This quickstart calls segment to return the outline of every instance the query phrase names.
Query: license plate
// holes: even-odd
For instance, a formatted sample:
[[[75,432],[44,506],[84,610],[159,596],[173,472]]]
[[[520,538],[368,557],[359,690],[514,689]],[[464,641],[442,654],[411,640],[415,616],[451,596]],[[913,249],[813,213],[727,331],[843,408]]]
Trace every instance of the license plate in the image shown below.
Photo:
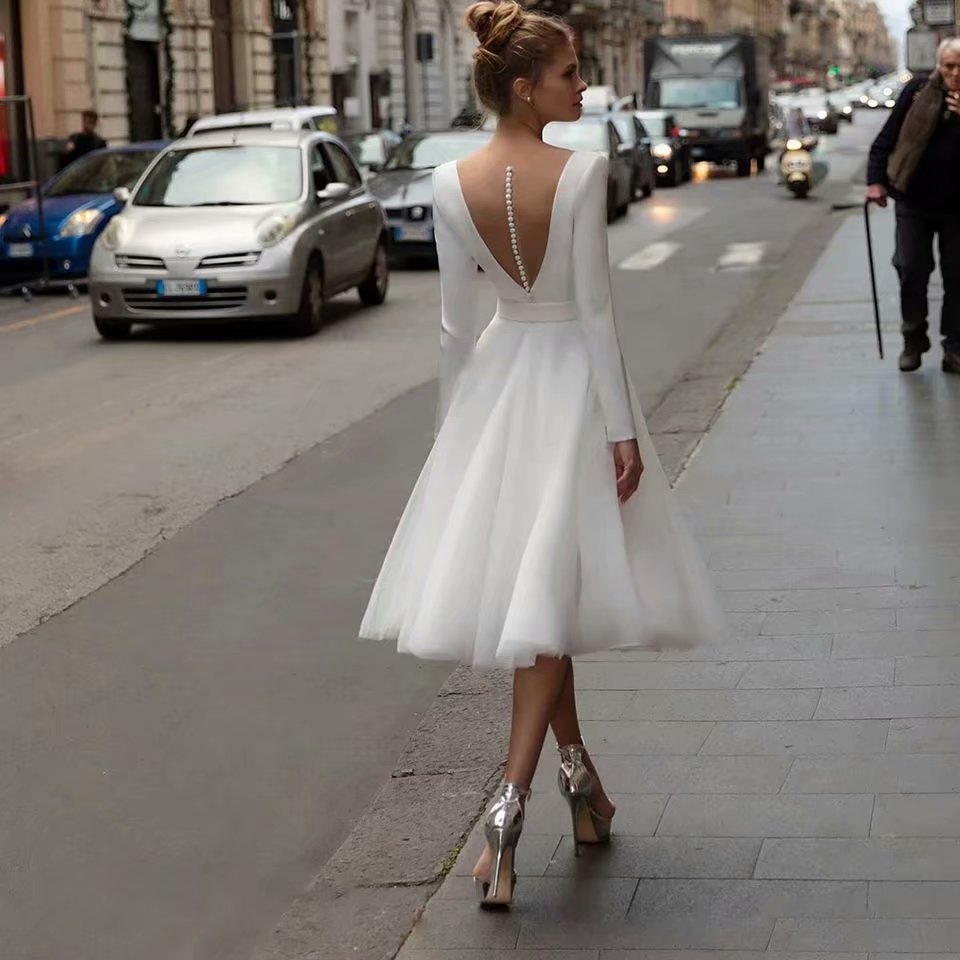
[[[433,232],[432,225],[428,223],[407,223],[394,228],[394,239],[400,241],[429,241],[433,239]]]
[[[8,243],[8,255],[12,258],[28,258],[33,256],[33,243]]]
[[[800,156],[799,158],[792,158],[784,161],[783,168],[785,172],[790,173],[794,172],[805,173],[809,171],[811,165],[809,160]]]
[[[161,297],[172,297],[205,296],[207,292],[206,280],[162,280],[157,282],[157,294]]]

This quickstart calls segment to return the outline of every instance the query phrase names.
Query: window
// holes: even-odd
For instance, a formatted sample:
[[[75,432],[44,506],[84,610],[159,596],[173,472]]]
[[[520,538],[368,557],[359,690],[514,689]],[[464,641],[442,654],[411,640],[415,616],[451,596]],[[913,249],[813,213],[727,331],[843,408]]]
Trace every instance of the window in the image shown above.
[[[335,181],[349,184],[352,188],[362,185],[362,179],[352,161],[339,146],[328,141],[325,145],[330,160]]]
[[[325,189],[328,184],[336,179],[332,174],[326,157],[319,143],[315,143],[311,149],[311,169],[313,188],[316,192]]]

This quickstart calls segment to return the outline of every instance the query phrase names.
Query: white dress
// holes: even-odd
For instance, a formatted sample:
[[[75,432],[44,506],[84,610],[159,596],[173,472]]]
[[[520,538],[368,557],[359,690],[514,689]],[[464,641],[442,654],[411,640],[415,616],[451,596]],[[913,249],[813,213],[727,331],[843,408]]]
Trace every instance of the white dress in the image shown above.
[[[673,500],[623,363],[612,312],[605,212],[608,160],[591,152],[572,153],[558,182],[542,266],[528,292],[501,267],[479,235],[466,204],[454,161],[437,167],[432,178],[442,311],[440,391],[436,440],[395,532],[360,628],[360,637],[397,640],[399,652],[485,667],[525,668],[539,655],[581,655],[614,648],[663,648],[715,643],[723,637],[724,623],[710,578]],[[645,467],[637,492],[622,506],[618,501],[610,442],[637,437]],[[479,282],[493,282],[499,298],[495,316],[479,319],[476,291]]]

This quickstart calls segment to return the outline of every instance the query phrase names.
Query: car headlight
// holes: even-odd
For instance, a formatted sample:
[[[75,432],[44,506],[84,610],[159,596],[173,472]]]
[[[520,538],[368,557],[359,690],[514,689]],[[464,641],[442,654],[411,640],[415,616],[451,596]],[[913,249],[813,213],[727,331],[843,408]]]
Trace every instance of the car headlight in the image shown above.
[[[788,151],[794,151],[801,150],[805,147],[800,139],[792,138],[786,141],[785,148]]]
[[[885,101],[885,106],[888,108],[893,108],[896,104],[895,100],[891,99],[889,99]]]
[[[65,221],[59,233],[59,238],[71,238],[89,235],[103,219],[103,213],[95,209],[85,209],[76,211]]]
[[[430,211],[430,207],[423,205],[415,205],[409,208],[408,213],[409,219],[415,221],[422,221],[428,218]]]
[[[843,107],[842,110],[844,114],[851,114],[853,109],[851,105],[848,104]]]
[[[826,120],[828,116],[828,111],[822,110],[817,113],[818,119],[822,120]]]
[[[289,214],[271,214],[262,221],[258,226],[256,235],[259,243],[264,247],[271,247],[282,241],[293,229],[296,224],[296,218]]]
[[[100,236],[99,240],[107,250],[114,251],[120,248],[126,239],[128,223],[127,219],[120,215],[116,215],[109,223],[106,228]]]
[[[864,104],[868,104],[869,98],[866,94],[862,94],[859,98],[860,103]]]
[[[868,106],[872,108],[875,108],[879,106],[879,102],[873,99],[869,99],[868,102]]]
[[[673,155],[673,149],[671,145],[667,143],[658,143],[653,146],[651,151],[654,157],[665,160],[670,159]]]

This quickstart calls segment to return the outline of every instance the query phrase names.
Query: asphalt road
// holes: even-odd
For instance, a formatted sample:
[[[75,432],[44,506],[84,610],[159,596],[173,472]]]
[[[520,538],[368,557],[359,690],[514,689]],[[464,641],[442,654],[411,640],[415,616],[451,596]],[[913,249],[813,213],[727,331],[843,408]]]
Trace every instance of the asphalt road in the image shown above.
[[[376,790],[450,667],[398,658],[389,647],[354,641],[368,589],[432,435],[438,304],[435,272],[395,271],[387,305],[365,310],[350,296],[334,301],[329,327],[311,340],[291,340],[264,330],[139,331],[125,344],[99,342],[84,302],[45,296],[30,304],[0,299],[0,826],[0,940],[4,960],[192,960],[242,957],[339,843]],[[832,185],[805,203],[791,199],[770,174],[744,181],[719,172],[637,204],[609,230],[615,299],[625,356],[649,410],[784,261],[799,238],[829,214],[829,200],[844,195],[880,118],[860,113],[854,127],[829,140]]]

